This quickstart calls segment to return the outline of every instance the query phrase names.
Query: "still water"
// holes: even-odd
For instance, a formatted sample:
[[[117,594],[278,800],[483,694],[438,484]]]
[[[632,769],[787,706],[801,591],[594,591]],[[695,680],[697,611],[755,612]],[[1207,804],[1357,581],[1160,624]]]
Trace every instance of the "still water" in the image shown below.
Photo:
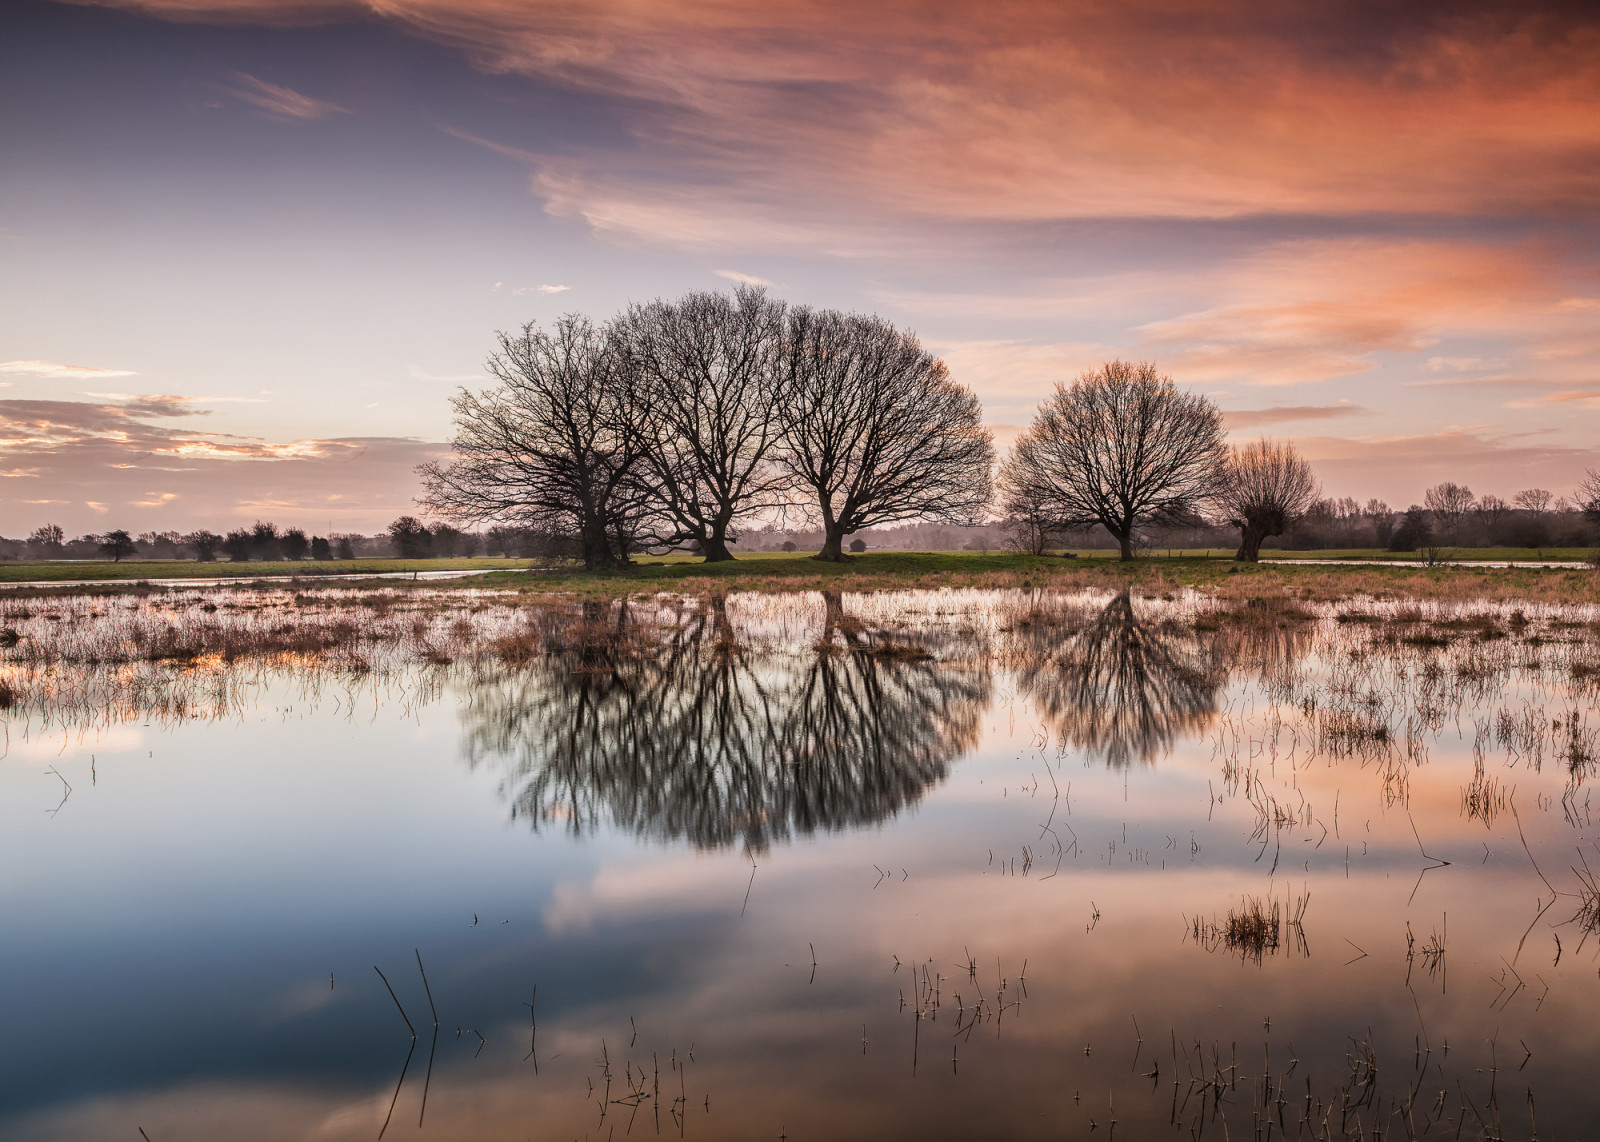
[[[1600,1123],[1600,864],[1589,783],[1599,760],[1600,611],[1359,599],[1326,606],[1271,600],[955,591],[556,603],[496,592],[237,589],[3,602],[5,757],[0,763],[0,1137],[24,1139],[542,1139],[676,1136],[712,1139],[1294,1137],[1584,1138]]]

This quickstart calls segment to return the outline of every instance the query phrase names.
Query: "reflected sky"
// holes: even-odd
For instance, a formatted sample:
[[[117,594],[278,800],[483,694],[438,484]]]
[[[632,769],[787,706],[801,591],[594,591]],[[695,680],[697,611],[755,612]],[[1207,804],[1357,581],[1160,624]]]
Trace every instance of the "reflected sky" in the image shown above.
[[[1596,943],[1579,925],[1581,852],[1597,861],[1584,756],[1597,728],[1580,668],[1595,652],[1591,614],[1531,608],[1523,628],[1440,611],[1417,623],[1394,601],[1299,617],[1203,600],[939,593],[670,604],[558,614],[537,627],[546,649],[525,663],[464,661],[314,687],[290,672],[254,674],[228,714],[67,727],[12,713],[0,776],[0,977],[6,981],[0,1136],[34,1138],[375,1138],[395,1101],[386,1137],[491,1138],[677,1133],[702,1137],[1064,1137],[1147,1136],[1208,1106],[1207,1130],[1249,1131],[1263,1072],[1286,1073],[1289,1130],[1308,1088],[1323,1109],[1351,1088],[1351,1057],[1369,1041],[1380,1064],[1379,1098],[1360,1110],[1367,1134],[1414,1088],[1418,1134],[1453,1138],[1464,1097],[1485,1113],[1492,1088],[1510,1137],[1527,1136],[1530,1088],[1542,1132],[1573,1136],[1587,1123]],[[1307,898],[1303,944],[1253,961],[1192,940],[1191,922],[1221,923],[1247,900]],[[373,965],[381,966],[422,1039],[395,1097],[411,1040]],[[1193,1086],[1220,1071],[1239,1076],[1215,1106]],[[415,954],[420,951],[441,1027],[429,1078],[432,1021]],[[1044,685],[1064,673],[1087,715]],[[1438,935],[1447,953],[1433,965],[1420,952]]]

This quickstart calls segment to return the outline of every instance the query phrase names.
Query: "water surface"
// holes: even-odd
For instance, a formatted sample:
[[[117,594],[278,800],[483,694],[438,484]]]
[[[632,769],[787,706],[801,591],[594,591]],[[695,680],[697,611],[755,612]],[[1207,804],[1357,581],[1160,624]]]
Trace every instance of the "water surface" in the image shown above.
[[[509,593],[257,589],[4,601],[6,756],[0,764],[0,970],[8,1012],[0,1055],[0,1137],[261,1138],[887,1138],[1244,1136],[1532,1137],[1581,1137],[1594,1120],[1599,855],[1590,811],[1600,653],[1594,608],[1496,607],[962,591],[539,604]]]

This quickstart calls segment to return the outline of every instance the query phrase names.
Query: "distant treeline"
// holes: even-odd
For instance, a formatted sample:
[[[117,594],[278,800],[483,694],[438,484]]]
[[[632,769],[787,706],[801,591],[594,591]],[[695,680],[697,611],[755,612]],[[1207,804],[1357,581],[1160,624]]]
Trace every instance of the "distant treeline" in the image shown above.
[[[579,558],[574,538],[528,528],[496,527],[474,532],[402,515],[380,534],[332,533],[324,537],[262,521],[226,532],[108,532],[67,539],[59,525],[40,526],[26,539],[0,538],[0,560],[81,560],[134,558],[215,562],[338,560],[381,557],[440,558],[487,556],[555,560]],[[1579,505],[1538,488],[1519,492],[1509,502],[1491,494],[1479,498],[1460,485],[1446,483],[1429,490],[1424,503],[1399,511],[1374,498],[1362,504],[1350,498],[1318,500],[1267,548],[1310,550],[1362,548],[1409,552],[1433,546],[1542,548],[1594,546],[1600,529]],[[922,522],[858,531],[859,550],[998,551],[1017,547],[1013,521],[1003,519],[973,527]],[[1237,530],[1196,516],[1192,520],[1146,529],[1144,549],[1226,549],[1237,544]],[[736,554],[820,551],[826,539],[822,528],[769,526],[745,530],[729,545]],[[1057,536],[1060,546],[1095,550],[1116,549],[1119,543],[1102,526]]]
[[[385,532],[376,534],[344,533],[312,535],[297,527],[281,528],[267,520],[221,533],[204,529],[183,533],[172,531],[132,534],[122,529],[68,539],[60,525],[46,524],[23,539],[0,538],[0,560],[85,560],[134,558],[212,562],[328,561],[378,557],[443,558],[479,556],[548,557],[559,541],[525,528],[497,527],[478,532],[461,530],[446,523],[427,524],[411,516],[401,516]]]

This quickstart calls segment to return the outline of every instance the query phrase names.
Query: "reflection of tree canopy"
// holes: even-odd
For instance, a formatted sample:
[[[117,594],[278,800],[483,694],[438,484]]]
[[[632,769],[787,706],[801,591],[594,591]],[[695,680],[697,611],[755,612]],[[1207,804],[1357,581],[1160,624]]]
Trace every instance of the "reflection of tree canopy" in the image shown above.
[[[1126,592],[1115,597],[1092,621],[1068,634],[1051,622],[1032,622],[1017,632],[1016,664],[1019,688],[1071,745],[1103,757],[1109,766],[1122,767],[1135,761],[1148,762],[1167,749],[1177,736],[1202,729],[1214,715],[1226,673],[1207,655],[1191,630],[1139,619]]]
[[[739,841],[758,849],[787,836],[882,821],[946,776],[951,761],[974,745],[991,686],[987,667],[941,662],[900,642],[876,640],[850,624],[840,629],[831,604],[824,642],[802,651],[755,651],[736,644],[725,610],[715,604],[652,636],[640,634],[622,606],[551,624],[544,633],[544,653],[527,656],[523,665],[490,670],[470,683],[470,704],[464,713],[464,748],[473,766],[493,760],[506,767],[514,811],[538,823],[561,820],[578,833],[605,819],[638,833],[714,847]]]

